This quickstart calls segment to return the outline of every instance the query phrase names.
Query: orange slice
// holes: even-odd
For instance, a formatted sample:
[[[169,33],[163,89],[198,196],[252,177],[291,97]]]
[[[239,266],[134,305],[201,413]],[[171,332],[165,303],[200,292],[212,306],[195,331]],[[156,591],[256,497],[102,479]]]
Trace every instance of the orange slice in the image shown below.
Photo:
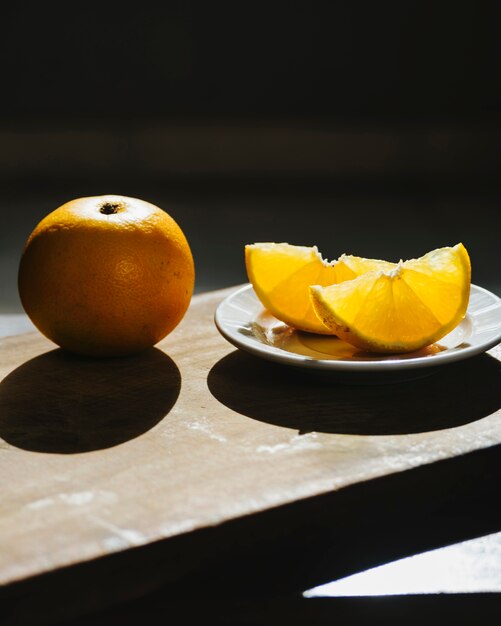
[[[317,247],[298,246],[285,243],[252,243],[245,247],[245,258],[247,274],[256,294],[265,308],[277,318],[294,328],[305,331],[332,335],[332,330],[326,327],[314,312],[309,293],[309,286],[313,284],[327,286],[342,280],[351,279],[365,271],[377,269],[391,269],[396,265],[383,261],[364,259],[343,254],[338,261],[329,262],[323,259]]]
[[[315,285],[310,288],[311,299],[315,312],[330,331],[349,343],[367,351],[389,353],[409,352],[419,349],[439,340],[459,324],[466,314],[469,298],[471,274],[470,259],[464,246],[460,243],[455,246],[436,249],[419,258],[400,263],[392,269],[370,271],[354,279],[330,286]]]
[[[390,270],[395,268],[397,264],[388,261],[376,259],[370,259],[349,255],[343,254],[337,261],[335,265],[336,273],[336,282],[338,283],[353,279],[369,271],[378,270]]]

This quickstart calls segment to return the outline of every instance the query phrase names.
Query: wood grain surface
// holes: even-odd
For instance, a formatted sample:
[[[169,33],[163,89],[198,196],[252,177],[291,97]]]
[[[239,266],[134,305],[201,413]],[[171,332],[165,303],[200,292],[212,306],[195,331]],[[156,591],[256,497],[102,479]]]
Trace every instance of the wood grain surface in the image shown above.
[[[427,377],[386,385],[355,385],[337,381],[334,373],[309,372],[263,361],[236,350],[219,335],[213,323],[214,310],[231,289],[196,296],[182,324],[155,348],[137,357],[96,361],[68,355],[37,333],[5,338],[0,341],[0,474],[2,481],[0,508],[0,583],[7,599],[23,598],[23,583],[37,581],[40,596],[50,589],[51,574],[82,563],[91,578],[93,564],[105,563],[108,555],[120,555],[114,570],[125,572],[128,554],[137,565],[142,546],[146,549],[150,579],[137,582],[138,569],[128,566],[128,583],[114,584],[103,565],[99,587],[109,600],[173,580],[215,562],[227,537],[228,551],[236,541],[231,521],[246,520],[246,542],[262,541],[288,519],[300,538],[300,524],[317,511],[318,499],[365,482],[376,495],[378,481],[412,469],[410,476],[419,477],[419,468],[501,444],[501,347],[469,360],[437,368]],[[301,515],[273,519],[262,515],[292,504],[301,506]],[[96,588],[81,602],[89,606],[103,601]],[[173,540],[192,536],[199,537],[195,550]],[[402,485],[396,482],[394,487],[383,506],[389,505]],[[161,551],[170,545],[178,545],[177,552]],[[364,503],[358,498],[358,511],[364,511]],[[211,546],[211,536],[221,538]]]

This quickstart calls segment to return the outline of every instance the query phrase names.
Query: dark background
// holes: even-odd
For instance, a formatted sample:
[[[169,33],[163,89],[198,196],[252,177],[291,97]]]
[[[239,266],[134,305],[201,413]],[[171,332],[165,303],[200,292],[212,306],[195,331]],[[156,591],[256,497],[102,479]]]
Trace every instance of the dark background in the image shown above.
[[[119,119],[127,121],[171,121],[174,115],[190,120],[212,116],[223,119],[324,122],[346,120],[380,123],[468,120],[485,121],[486,114],[497,118],[499,111],[499,24],[493,3],[468,3],[386,2],[232,3],[218,10],[218,3],[173,1],[148,12],[144,5],[117,10],[70,4],[51,16],[43,4],[29,9],[10,7],[3,15],[4,30],[0,45],[5,85],[2,112],[23,121],[98,120],[104,123]]]
[[[435,247],[464,242],[472,257],[473,281],[501,294],[498,245],[500,185],[498,172],[501,111],[499,17],[495,2],[447,3],[416,2],[212,3],[200,1],[166,3],[153,9],[147,3],[116,11],[101,5],[70,3],[51,13],[43,3],[28,9],[21,5],[3,9],[0,45],[2,97],[0,101],[0,168],[2,228],[0,234],[1,311],[21,311],[15,279],[22,245],[38,220],[70,198],[107,193],[135,196],[154,202],[172,214],[188,236],[197,266],[197,292],[246,281],[242,245],[255,241],[278,241],[317,246],[330,259],[344,252],[393,260],[418,256]]]

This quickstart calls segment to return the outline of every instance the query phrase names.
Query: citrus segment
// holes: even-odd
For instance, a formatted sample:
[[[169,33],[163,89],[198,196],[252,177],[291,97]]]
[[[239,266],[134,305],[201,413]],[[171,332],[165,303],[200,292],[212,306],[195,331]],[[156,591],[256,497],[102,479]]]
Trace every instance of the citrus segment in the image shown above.
[[[313,307],[316,313],[330,331],[351,344],[368,351],[393,353],[414,351],[439,340],[459,324],[466,314],[470,290],[471,268],[468,254],[462,243],[452,247],[446,247],[435,250],[419,258],[400,263],[392,269],[370,271],[352,280],[326,287],[312,286],[310,290]]]
[[[295,328],[311,332],[330,334],[330,332],[317,317],[310,301],[308,289],[310,284],[329,285],[336,282],[335,266],[324,260],[316,247],[296,246],[285,243],[256,243],[245,246],[245,259],[248,278],[263,306],[277,318]]]
[[[276,243],[269,242],[249,244],[245,248],[245,259],[248,278],[263,306],[278,319],[297,329],[316,333],[333,334],[318,318],[313,309],[309,294],[309,286],[315,284],[326,286],[353,278],[365,272],[376,269],[392,269],[395,264],[384,261],[362,258],[344,254],[336,261],[329,262],[323,259],[317,247],[298,246],[285,243]]]
[[[396,264],[387,261],[376,259],[370,259],[344,254],[340,256],[335,265],[336,273],[336,282],[338,283],[353,279],[368,271],[379,270],[390,270],[396,267]]]

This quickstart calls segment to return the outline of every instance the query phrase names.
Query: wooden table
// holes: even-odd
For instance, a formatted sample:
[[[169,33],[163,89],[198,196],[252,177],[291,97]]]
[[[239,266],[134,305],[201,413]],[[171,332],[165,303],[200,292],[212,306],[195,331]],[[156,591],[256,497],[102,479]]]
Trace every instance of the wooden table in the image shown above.
[[[260,360],[236,350],[218,334],[213,322],[214,310],[231,289],[196,296],[181,326],[153,349],[137,357],[97,361],[65,354],[36,332],[0,339],[0,475],[3,479],[0,506],[0,599],[4,624],[46,624],[146,596],[172,599],[204,592],[207,599],[218,589],[235,598],[264,598],[298,591],[411,552],[501,529],[498,513],[490,506],[500,470],[501,416],[501,346],[470,360],[438,368],[428,377],[387,385],[349,385],[332,374],[305,371]],[[464,516],[464,507],[473,506],[474,513]]]

